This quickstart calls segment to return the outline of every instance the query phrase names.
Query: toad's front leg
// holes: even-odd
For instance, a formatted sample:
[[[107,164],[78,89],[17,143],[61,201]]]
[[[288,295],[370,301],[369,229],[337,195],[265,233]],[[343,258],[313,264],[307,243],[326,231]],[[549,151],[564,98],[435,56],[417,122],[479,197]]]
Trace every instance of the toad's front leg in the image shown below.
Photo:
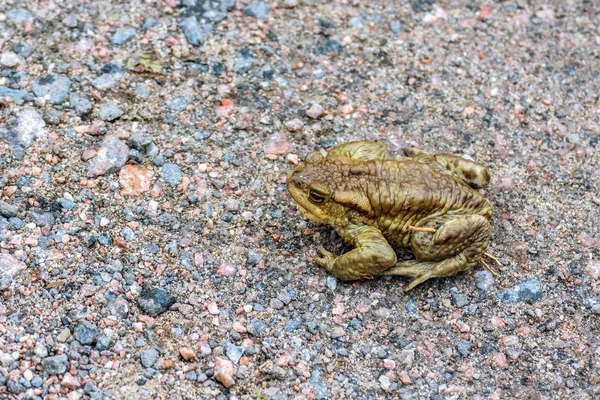
[[[354,249],[340,256],[336,256],[322,248],[320,250],[323,257],[317,258],[315,261],[329,272],[342,280],[355,280],[365,278],[369,278],[380,274],[396,264],[396,254],[378,229],[370,226],[349,226],[349,227],[337,229],[341,236],[349,243],[355,246]]]

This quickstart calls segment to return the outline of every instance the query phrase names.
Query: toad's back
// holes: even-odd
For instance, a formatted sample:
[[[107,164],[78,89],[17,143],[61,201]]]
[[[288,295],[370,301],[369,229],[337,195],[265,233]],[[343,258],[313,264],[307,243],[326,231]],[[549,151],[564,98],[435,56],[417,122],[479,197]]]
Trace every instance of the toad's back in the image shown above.
[[[406,234],[406,229],[409,225],[416,226],[420,225],[426,220],[447,216],[453,216],[475,214],[481,215],[489,219],[492,213],[492,208],[488,200],[477,191],[472,189],[467,183],[447,170],[440,168],[439,164],[406,159],[399,160],[371,160],[358,163],[348,160],[349,164],[341,169],[347,169],[347,180],[342,185],[344,190],[361,191],[369,201],[371,212],[367,213],[362,210],[353,210],[349,216],[349,223],[357,225],[365,224],[377,226],[393,247],[407,247],[410,236]]]

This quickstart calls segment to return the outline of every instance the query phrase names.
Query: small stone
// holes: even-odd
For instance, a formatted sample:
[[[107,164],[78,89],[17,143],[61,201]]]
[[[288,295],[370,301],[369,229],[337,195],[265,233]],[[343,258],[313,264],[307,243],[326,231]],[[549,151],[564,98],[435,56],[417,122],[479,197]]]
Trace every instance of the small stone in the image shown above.
[[[47,348],[42,344],[43,343],[37,342],[35,347],[33,351],[35,355],[41,358],[44,358],[48,356],[48,352]]]
[[[263,20],[267,18],[269,13],[269,5],[261,1],[257,1],[248,5],[248,6],[243,9],[243,12],[247,15],[258,19]]]
[[[11,126],[4,126],[0,125],[0,139],[4,139],[7,143],[24,148],[30,147],[36,139],[45,136],[45,129],[46,123],[40,115],[35,109],[27,107],[16,113],[16,124],[12,124]]]
[[[89,161],[88,177],[95,177],[107,174],[121,169],[125,164],[127,162],[129,147],[115,135],[111,135],[104,138],[96,156]]]
[[[115,297],[114,294],[107,300],[107,308],[110,315],[114,316],[120,319],[126,318],[129,312],[129,304],[126,298],[122,295]]]
[[[286,8],[292,8],[296,7],[299,3],[298,4],[298,0],[284,0],[283,5]]]
[[[68,361],[67,357],[65,354],[44,358],[42,361],[42,364],[46,372],[51,375],[60,374],[65,373],[67,369],[66,365]]]
[[[600,261],[596,261],[592,260],[587,265],[585,269],[585,270],[587,274],[592,280],[596,280],[600,278]],[[0,214],[2,214],[1,202],[0,205]]]
[[[230,263],[224,263],[219,266],[219,267],[217,271],[218,275],[221,276],[228,277],[232,277],[236,275],[237,271],[237,265]]]
[[[148,315],[154,317],[168,310],[169,307],[175,303],[175,298],[162,288],[155,287],[148,291],[145,291],[138,297],[137,302],[141,309]]]
[[[7,51],[9,52],[4,52],[0,57],[0,64],[10,68],[14,67],[18,64],[20,63],[20,59],[18,55],[11,51]]]
[[[41,213],[30,211],[28,213],[35,221],[36,225],[37,225],[41,227],[48,226],[54,226],[55,222],[55,219],[52,213]]]
[[[406,370],[402,370],[399,374],[399,378],[401,383],[406,386],[412,384],[412,381]]]
[[[466,357],[470,354],[472,347],[470,342],[465,340],[461,340],[457,345],[457,349],[459,353],[462,357]]]
[[[0,350],[0,365],[5,368],[8,368],[15,360],[13,356],[9,353],[1,352]]]
[[[138,196],[148,191],[152,185],[153,172],[147,168],[135,165],[126,165],[120,170],[119,177],[119,183],[121,187],[121,195],[126,196]]]
[[[294,119],[285,122],[285,126],[290,132],[294,132],[302,130],[304,123],[299,119]]]
[[[0,277],[8,277],[13,278],[22,271],[26,270],[26,264],[7,253],[0,253]]]
[[[225,343],[224,346],[227,357],[235,364],[237,364],[244,353],[245,349],[241,346],[237,346],[231,343]]]
[[[267,326],[264,322],[260,320],[254,319],[247,325],[248,332],[252,335],[257,337],[261,337],[265,334],[267,330]]]
[[[157,360],[159,356],[159,352],[155,349],[154,348],[150,348],[150,349],[142,351],[140,354],[140,359],[141,363],[145,368],[149,368],[153,366]]]
[[[8,11],[7,15],[8,17],[14,24],[19,25],[23,24],[25,22],[29,22],[33,21],[33,17],[31,13],[27,10],[23,8],[18,8]]]
[[[71,333],[70,329],[65,327],[66,328],[62,329],[58,336],[56,338],[57,341],[62,343],[66,343],[70,338],[71,337]]]
[[[323,115],[324,111],[324,108],[319,104],[313,104],[306,112],[307,116],[308,116],[313,119],[316,119]]]
[[[182,176],[182,172],[180,167],[178,165],[170,163],[165,163],[161,169],[161,173],[163,178],[170,186],[174,188],[179,182]]]
[[[475,273],[474,276],[476,287],[481,291],[485,293],[489,291],[495,284],[495,280],[492,273],[487,270],[482,270]]]
[[[57,201],[60,205],[63,210],[67,210],[68,211],[72,210],[75,206],[75,203],[71,200],[64,198],[59,198]]]
[[[325,54],[335,53],[336,54],[341,54],[343,50],[343,47],[341,43],[336,40],[330,39],[328,40],[327,40],[321,45],[317,47],[315,52],[317,56]]]
[[[50,104],[62,104],[65,100],[69,92],[71,86],[71,82],[68,78],[56,75],[47,75],[37,80],[33,83],[32,90],[35,95],[46,99]]]
[[[508,367],[508,361],[506,357],[503,353],[497,352],[495,352],[492,358],[494,362],[499,368],[504,369]]]
[[[188,347],[181,347],[179,350],[179,352],[183,359],[187,361],[191,360],[197,357],[196,356],[196,355],[192,348]]]
[[[467,296],[463,294],[456,293],[452,293],[451,297],[452,301],[452,302],[456,307],[461,308],[468,304],[469,300]]]
[[[152,136],[148,133],[144,131],[134,133],[129,137],[128,141],[128,145],[133,148],[141,152],[146,150],[147,147],[153,143]]]
[[[72,92],[69,97],[70,105],[75,108],[76,112],[80,115],[85,115],[91,112],[92,108],[92,104],[86,96],[77,94]]]
[[[27,93],[26,91],[22,90],[17,90],[9,88],[2,86],[0,86],[0,99],[7,98],[9,98],[15,101],[23,101],[24,98]]]
[[[543,295],[541,283],[538,279],[531,279],[497,293],[497,297],[501,302],[506,303],[522,302],[533,303],[542,299]]]
[[[186,109],[187,105],[187,100],[183,97],[180,96],[175,98],[170,102],[166,104],[166,108],[172,111],[183,111]]]
[[[111,342],[111,338],[107,336],[102,335],[97,338],[97,343],[96,341],[95,349],[99,351],[103,351],[107,350],[110,346]]]
[[[398,20],[392,20],[390,23],[390,28],[393,33],[400,33],[402,30],[402,26],[400,21]]]
[[[131,27],[124,27],[117,30],[113,35],[111,39],[111,45],[121,45],[125,44],[135,37],[136,33],[136,29]]]
[[[212,25],[208,24],[200,25],[196,17],[195,16],[191,16],[182,20],[179,25],[182,29],[185,35],[187,40],[191,45],[195,46],[199,46],[203,44],[205,40],[209,37],[213,30]]]
[[[80,387],[80,384],[79,379],[73,376],[69,373],[65,373],[61,382],[61,386],[63,386],[69,389],[76,389]]]
[[[292,149],[291,144],[287,140],[287,136],[283,133],[274,133],[269,139],[269,143],[265,146],[264,150],[267,155],[285,155],[289,153]]]
[[[331,291],[335,291],[335,290],[337,286],[337,278],[333,276],[327,276],[326,281],[326,285]]]
[[[99,118],[104,121],[113,121],[123,115],[123,111],[119,107],[112,103],[104,103],[100,105]]]
[[[73,335],[76,340],[83,345],[89,345],[95,342],[97,337],[99,333],[98,329],[95,325],[90,322],[86,321],[82,321],[75,327]]]
[[[390,389],[391,383],[391,382],[388,376],[386,375],[382,375],[378,378],[381,387],[384,391],[388,391]]]
[[[218,357],[217,357],[215,361],[214,373],[214,377],[227,388],[229,388],[235,384],[234,377],[236,370],[234,364],[230,360]]]
[[[235,62],[233,66],[233,71],[239,74],[242,74],[247,72],[252,68],[253,64],[253,59],[252,55],[248,49],[246,48],[240,50],[236,55]]]

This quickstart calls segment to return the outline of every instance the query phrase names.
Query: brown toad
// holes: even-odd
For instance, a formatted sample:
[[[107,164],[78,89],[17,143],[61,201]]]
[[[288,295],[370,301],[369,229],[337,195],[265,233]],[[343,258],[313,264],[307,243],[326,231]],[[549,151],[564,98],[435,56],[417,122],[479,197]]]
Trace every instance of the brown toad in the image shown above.
[[[381,275],[401,275],[413,278],[404,291],[409,290],[430,278],[450,276],[474,268],[488,247],[492,206],[476,189],[486,187],[491,177],[484,166],[462,158],[445,154],[430,154],[421,150],[411,149],[407,151],[408,157],[390,158],[383,143],[375,141],[364,141],[344,144],[334,148],[324,157],[320,152],[313,152],[306,157],[304,164],[295,168],[287,175],[287,188],[303,215],[312,221],[331,225],[347,243],[355,248],[339,257],[320,247],[321,256],[316,262],[341,280],[353,280]],[[395,250],[411,250],[416,259],[397,262]]]

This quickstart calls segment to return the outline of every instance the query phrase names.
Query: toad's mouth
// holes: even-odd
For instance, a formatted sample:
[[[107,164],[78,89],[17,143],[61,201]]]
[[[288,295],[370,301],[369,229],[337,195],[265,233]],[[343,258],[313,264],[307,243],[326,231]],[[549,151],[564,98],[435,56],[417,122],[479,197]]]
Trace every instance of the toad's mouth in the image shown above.
[[[299,210],[305,218],[309,219],[312,222],[317,223],[319,224],[323,222],[318,219],[318,218],[307,209],[301,205],[299,204],[297,204]]]

